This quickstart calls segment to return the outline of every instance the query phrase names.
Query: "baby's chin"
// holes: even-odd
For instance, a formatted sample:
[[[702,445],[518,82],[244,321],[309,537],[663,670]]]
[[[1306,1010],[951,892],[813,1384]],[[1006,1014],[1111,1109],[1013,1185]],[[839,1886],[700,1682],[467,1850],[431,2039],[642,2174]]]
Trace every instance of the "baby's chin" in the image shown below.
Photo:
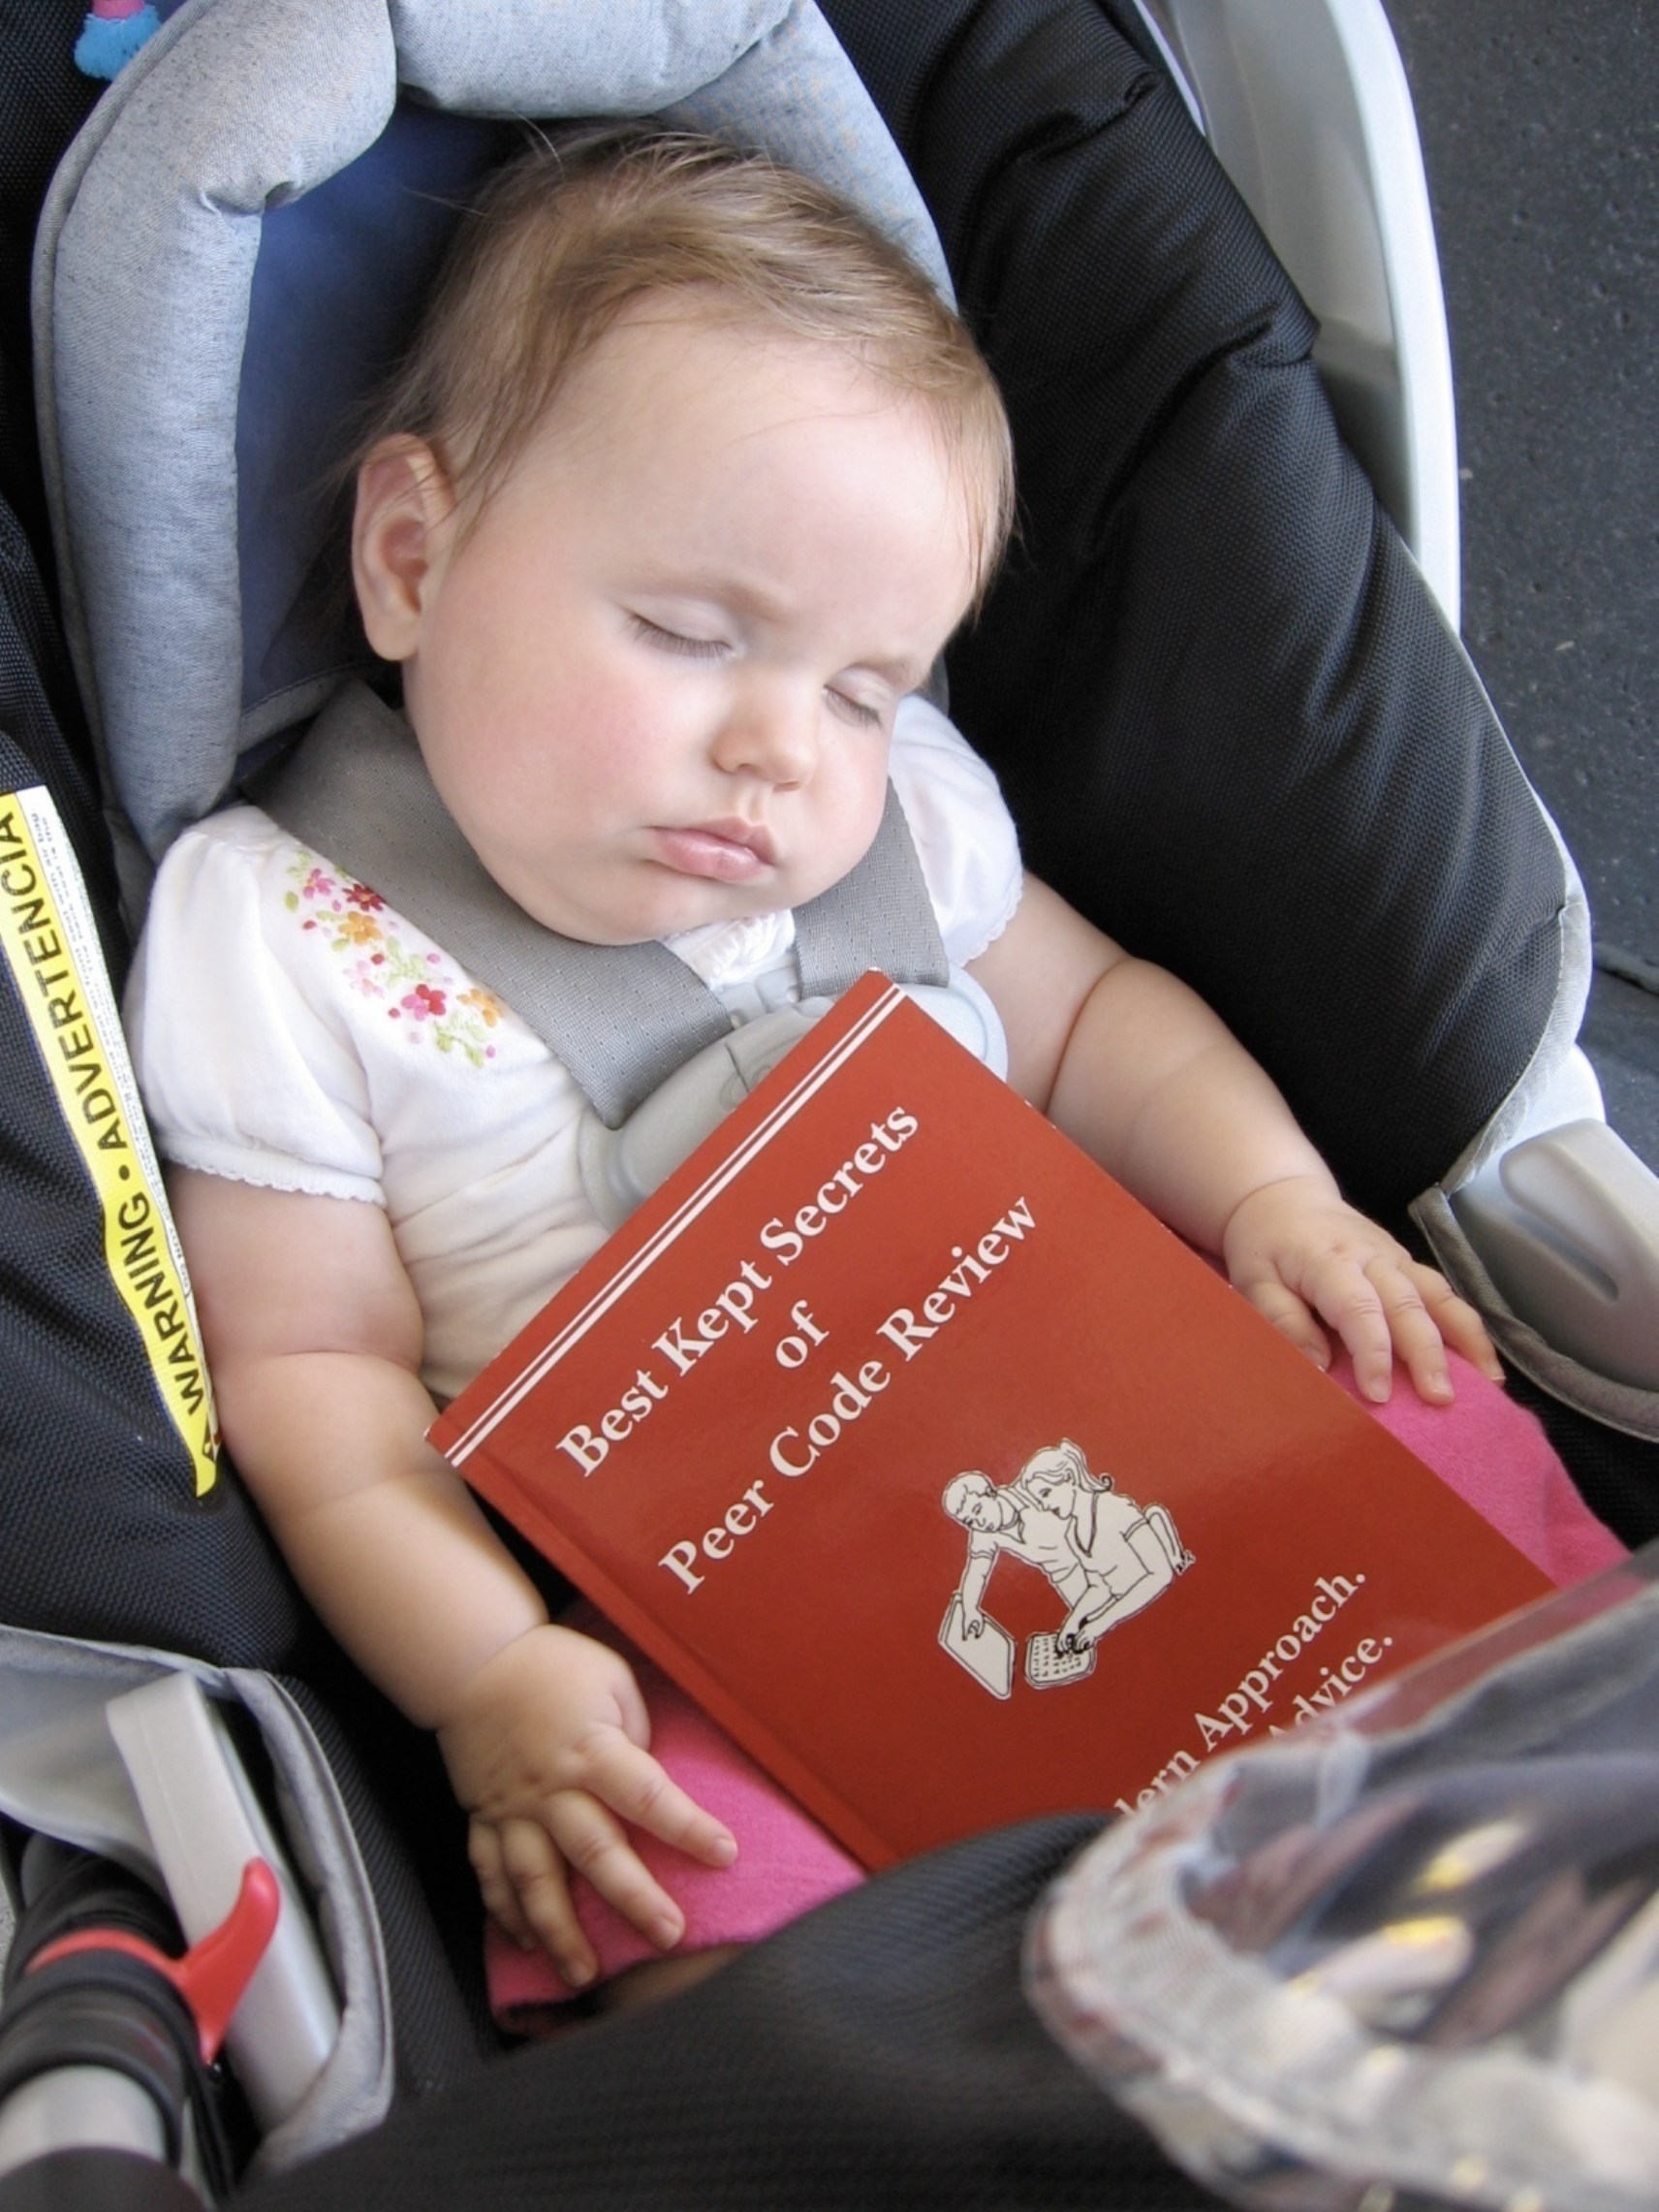
[[[535,919],[565,936],[594,945],[620,946],[677,936],[713,925],[745,920],[779,911],[801,901],[733,887],[682,882],[655,888],[646,896],[577,906],[556,898],[535,901],[519,899]]]

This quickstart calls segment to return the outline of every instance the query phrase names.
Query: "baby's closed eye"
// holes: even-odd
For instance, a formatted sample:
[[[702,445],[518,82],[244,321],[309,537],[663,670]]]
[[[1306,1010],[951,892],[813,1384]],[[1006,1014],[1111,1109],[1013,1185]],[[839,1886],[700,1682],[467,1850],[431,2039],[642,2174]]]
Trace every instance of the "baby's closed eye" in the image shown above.
[[[678,656],[700,660],[712,660],[725,656],[732,648],[724,638],[702,638],[690,636],[660,624],[637,613],[631,613],[628,617],[630,627],[635,635],[657,649]]]
[[[832,711],[859,727],[880,727],[884,721],[884,711],[882,707],[858,698],[832,685],[826,685],[825,696]]]

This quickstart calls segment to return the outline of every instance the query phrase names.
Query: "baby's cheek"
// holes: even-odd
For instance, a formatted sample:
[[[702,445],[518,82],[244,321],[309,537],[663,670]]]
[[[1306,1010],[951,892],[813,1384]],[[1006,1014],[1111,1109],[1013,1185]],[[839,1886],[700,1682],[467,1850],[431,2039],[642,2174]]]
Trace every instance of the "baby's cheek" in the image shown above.
[[[832,848],[839,857],[839,864],[826,881],[837,881],[863,858],[877,838],[886,803],[888,749],[885,744],[861,746],[857,739],[840,748],[851,757],[838,764],[837,786],[825,795],[821,831],[826,850]]]

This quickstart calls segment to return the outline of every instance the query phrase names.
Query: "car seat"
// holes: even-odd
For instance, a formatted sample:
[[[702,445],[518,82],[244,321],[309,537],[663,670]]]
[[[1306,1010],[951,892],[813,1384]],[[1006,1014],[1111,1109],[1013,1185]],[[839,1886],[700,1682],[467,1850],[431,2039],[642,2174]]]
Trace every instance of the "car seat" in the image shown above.
[[[1009,391],[1024,482],[1024,545],[985,619],[952,653],[955,713],[1002,774],[1036,866],[1116,933],[1190,973],[1273,1069],[1357,1195],[1393,1213],[1526,1119],[1576,1027],[1588,969],[1573,877],[1444,618],[1334,431],[1313,366],[1314,324],[1204,147],[1143,19],[1078,0],[830,1],[825,15],[860,73],[852,79],[811,6],[729,0],[670,21],[739,64],[710,90],[673,35],[658,59],[691,69],[682,119],[757,132],[732,96],[746,73],[781,72],[777,150],[858,194],[955,283]],[[68,631],[137,914],[151,855],[317,706],[355,654],[317,588],[321,524],[303,495],[314,480],[320,386],[360,383],[401,331],[454,198],[501,145],[500,112],[662,104],[662,79],[550,90],[541,10],[308,0],[191,0],[105,97],[62,168],[41,234],[37,309],[42,425]],[[183,1648],[215,1662],[329,1670],[311,1624],[226,1476],[199,1502],[182,1455],[151,1386],[110,1284],[78,1159],[49,1130],[31,1139],[37,1216],[16,1248],[36,1414],[10,1506],[0,1615],[27,1628]],[[116,1400],[101,1459],[63,1430],[64,1407]],[[87,1391],[79,1317],[100,1301],[100,1355],[120,1387]],[[40,1266],[73,1221],[75,1296],[42,1291]],[[387,280],[368,298],[347,252],[355,237]],[[925,211],[876,124],[878,109],[921,186]],[[394,1731],[380,1714],[355,1739],[378,1751]],[[9,1001],[14,1065],[34,1049]],[[400,274],[384,269],[392,238],[412,250]],[[251,383],[226,369],[246,337]],[[1169,9],[1172,50],[1196,44]]]

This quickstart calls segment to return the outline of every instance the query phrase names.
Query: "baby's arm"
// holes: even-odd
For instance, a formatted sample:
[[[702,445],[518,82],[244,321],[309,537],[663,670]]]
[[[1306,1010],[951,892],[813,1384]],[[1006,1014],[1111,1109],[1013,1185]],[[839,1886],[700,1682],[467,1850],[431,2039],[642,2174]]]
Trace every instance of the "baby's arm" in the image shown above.
[[[1496,1379],[1502,1373],[1478,1315],[1391,1236],[1352,1209],[1267,1075],[1203,1001],[1166,971],[1129,957],[1042,883],[1030,876],[1012,923],[971,967],[995,1001],[1008,1032],[1014,1085],[1141,1199],[1190,1242],[1224,1258],[1231,1279],[1272,1322],[1323,1366],[1330,1351],[1317,1315],[1336,1331],[1352,1354],[1361,1388],[1374,1401],[1388,1398],[1393,1355],[1397,1352],[1423,1398],[1445,1403],[1453,1394],[1444,1345],[1449,1343]]]
[[[666,1948],[680,1938],[684,1918],[628,1844],[618,1815],[713,1866],[735,1853],[732,1836],[679,1789],[649,1755],[646,1712],[627,1663],[604,1646],[550,1623],[537,1592],[497,1539],[465,1488],[423,1437],[435,1409],[418,1375],[423,1337],[420,1311],[382,1210],[366,1203],[271,1190],[195,1172],[172,1171],[169,1185],[188,1258],[226,1439],[297,1579],[341,1644],[414,1722],[435,1729],[457,1796],[471,1816],[470,1849],[488,1909],[518,1942],[542,1941],[573,1986],[591,1979],[597,1962],[573,1914],[564,1869],[578,1866],[631,1922]]]

